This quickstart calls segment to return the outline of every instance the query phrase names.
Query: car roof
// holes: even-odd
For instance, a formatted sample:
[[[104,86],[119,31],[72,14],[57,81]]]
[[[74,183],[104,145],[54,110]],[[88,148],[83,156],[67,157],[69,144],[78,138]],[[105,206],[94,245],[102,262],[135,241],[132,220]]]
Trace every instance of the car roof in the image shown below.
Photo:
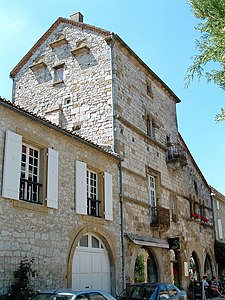
[[[85,293],[96,292],[98,292],[106,295],[110,295],[110,294],[104,291],[98,290],[87,289],[83,290],[74,290],[67,288],[59,288],[61,289],[56,289],[44,290],[38,293],[41,294],[60,294],[58,293],[64,294],[77,295]]]

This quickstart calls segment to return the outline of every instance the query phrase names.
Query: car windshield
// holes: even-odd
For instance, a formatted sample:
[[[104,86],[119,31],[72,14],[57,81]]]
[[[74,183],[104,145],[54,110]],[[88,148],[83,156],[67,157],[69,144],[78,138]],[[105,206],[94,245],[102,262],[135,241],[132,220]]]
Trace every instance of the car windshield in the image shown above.
[[[124,290],[120,296],[120,298],[131,299],[149,299],[153,293],[156,289],[156,286],[154,285],[144,286],[132,285],[134,286],[130,286]]]
[[[37,295],[31,299],[34,300],[71,300],[73,296],[74,295],[56,294],[58,295],[52,294],[39,294]]]

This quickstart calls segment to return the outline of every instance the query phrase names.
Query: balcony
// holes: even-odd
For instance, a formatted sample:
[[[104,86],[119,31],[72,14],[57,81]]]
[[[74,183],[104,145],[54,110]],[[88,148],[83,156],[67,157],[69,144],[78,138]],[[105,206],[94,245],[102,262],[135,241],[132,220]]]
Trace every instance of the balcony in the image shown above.
[[[183,167],[187,165],[187,160],[186,153],[183,147],[178,143],[170,143],[170,141],[167,145],[168,148],[167,149],[166,161],[168,168],[175,170]]]
[[[151,207],[151,221],[150,226],[159,230],[165,231],[169,229],[170,225],[170,210],[166,208],[162,207],[161,207],[155,206],[157,207]]]

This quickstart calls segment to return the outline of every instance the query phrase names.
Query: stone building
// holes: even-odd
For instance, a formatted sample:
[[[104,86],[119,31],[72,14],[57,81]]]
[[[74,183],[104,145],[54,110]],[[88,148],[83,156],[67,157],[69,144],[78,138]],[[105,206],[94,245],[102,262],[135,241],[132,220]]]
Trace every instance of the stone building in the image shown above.
[[[219,242],[225,243],[225,235],[224,237],[225,229],[225,196],[219,192],[219,191],[212,187],[211,186],[212,191],[211,196],[212,194],[213,206],[214,216],[215,230],[215,234],[216,240],[221,241]]]
[[[59,18],[37,42],[12,71],[10,76],[13,80],[13,102],[37,114],[50,120],[63,128],[76,132],[102,146],[113,151],[123,158],[121,184],[121,208],[123,217],[121,221],[121,260],[122,270],[121,275],[122,285],[140,280],[153,281],[173,281],[182,288],[187,289],[192,278],[199,280],[203,273],[211,274],[216,272],[216,265],[214,255],[214,242],[212,221],[211,190],[178,131],[176,105],[181,101],[166,84],[140,59],[117,34],[83,23],[83,16],[78,12],[69,19]],[[143,275],[135,272],[139,259],[144,261]]]
[[[34,289],[41,289],[70,286],[75,289],[81,286],[103,289],[116,294],[116,287],[121,288],[121,246],[119,182],[119,173],[120,160],[117,155],[111,153],[79,136],[57,126],[19,108],[8,101],[0,98],[0,183],[0,232],[1,236],[0,245],[0,295],[6,293],[13,281],[13,273],[18,267],[21,260],[34,258],[34,267],[37,271],[38,276],[33,280]]]

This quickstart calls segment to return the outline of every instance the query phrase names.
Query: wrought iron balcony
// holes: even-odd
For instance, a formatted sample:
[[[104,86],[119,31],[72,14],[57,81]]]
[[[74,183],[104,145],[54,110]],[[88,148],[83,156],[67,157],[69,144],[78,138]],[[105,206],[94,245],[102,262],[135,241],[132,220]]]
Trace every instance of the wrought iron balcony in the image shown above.
[[[177,169],[179,168],[187,165],[187,160],[186,153],[183,147],[178,143],[169,143],[171,142],[167,143],[167,150],[166,161],[169,168],[173,169]]]
[[[40,204],[40,198],[39,200],[40,192],[40,187],[42,187],[42,184],[39,183],[34,181],[23,178],[20,178],[20,186],[19,199],[22,200],[29,202]]]
[[[100,206],[101,201],[94,199],[88,197],[87,200],[87,214],[92,216],[99,217],[100,217],[99,204]]]
[[[159,230],[168,230],[170,226],[170,210],[166,208],[157,206],[155,207],[151,207],[151,224],[150,222],[151,227],[154,227],[158,229]]]

